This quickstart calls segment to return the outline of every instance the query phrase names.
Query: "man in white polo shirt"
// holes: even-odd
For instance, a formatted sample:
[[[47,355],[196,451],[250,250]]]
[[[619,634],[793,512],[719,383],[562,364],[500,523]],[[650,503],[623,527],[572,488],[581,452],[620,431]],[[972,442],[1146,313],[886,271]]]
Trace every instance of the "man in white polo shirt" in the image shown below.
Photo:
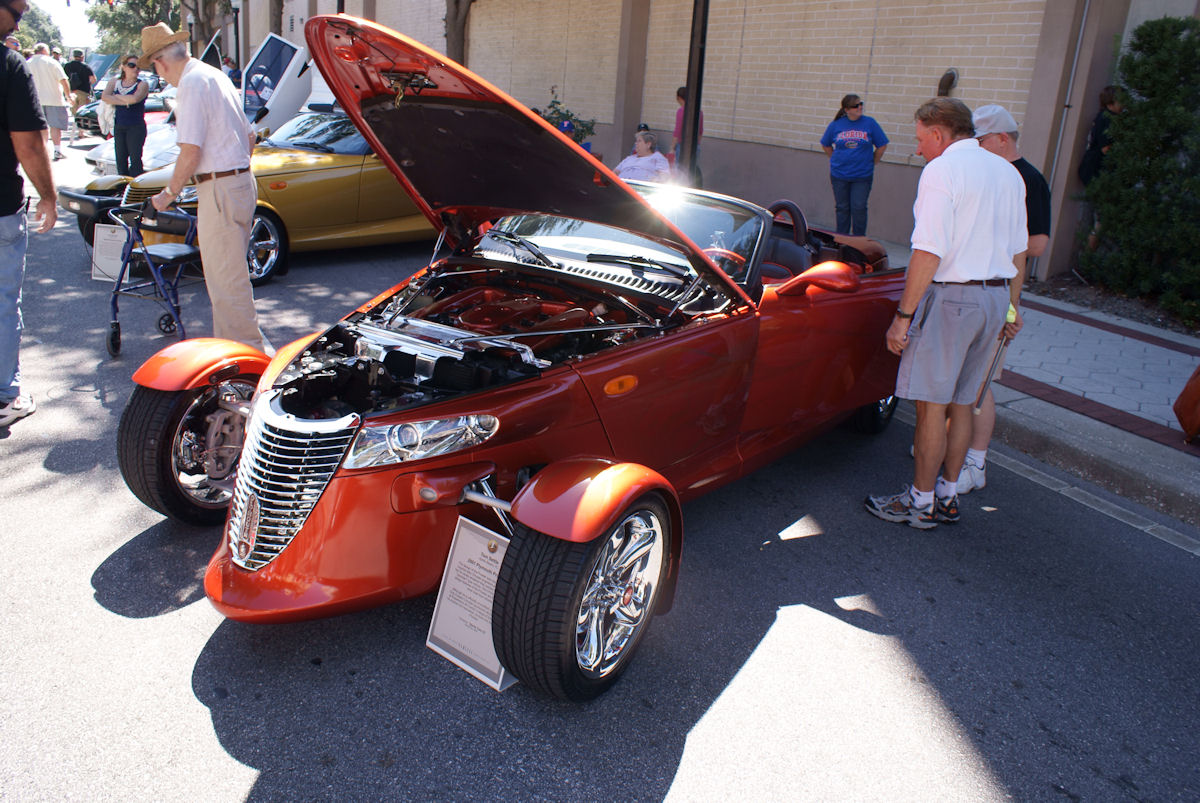
[[[142,29],[143,69],[153,63],[162,77],[177,87],[176,126],[179,156],[167,187],[151,199],[158,210],[165,211],[191,179],[196,182],[198,199],[198,238],[213,315],[214,336],[239,341],[270,354],[274,353],[259,328],[248,267],[247,253],[257,196],[256,183],[250,171],[250,158],[255,138],[231,82],[221,71],[189,56],[183,41],[188,39],[188,33],[173,33],[164,22]]]
[[[1027,239],[1024,181],[1008,160],[982,149],[975,138],[971,112],[961,101],[940,96],[924,103],[915,113],[918,153],[928,161],[920,177],[914,212],[913,251],[896,316],[886,335],[888,349],[901,356],[896,395],[916,401],[917,418],[913,484],[894,496],[870,496],[864,501],[868,511],[882,519],[924,529],[959,520],[956,486],[971,435],[971,408],[984,379],[997,342],[1006,325],[1013,335],[1022,322],[1005,324],[1009,304],[1017,305],[1024,274]]]

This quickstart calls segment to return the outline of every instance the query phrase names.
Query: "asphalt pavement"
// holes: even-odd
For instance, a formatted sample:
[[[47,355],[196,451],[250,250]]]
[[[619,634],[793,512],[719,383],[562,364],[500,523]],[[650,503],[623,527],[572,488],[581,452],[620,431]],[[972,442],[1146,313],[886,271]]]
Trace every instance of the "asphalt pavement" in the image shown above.
[[[423,647],[434,600],[425,598],[332,619],[277,627],[225,622],[204,599],[200,578],[220,531],[178,526],[136,503],[116,470],[115,431],[137,364],[173,339],[157,333],[152,303],[122,305],[125,351],[116,361],[104,354],[108,292],[87,275],[87,252],[69,216],[47,235],[31,234],[23,368],[40,410],[0,436],[0,516],[5,556],[0,572],[0,800],[714,800],[1200,799],[1195,723],[1200,713],[1200,529],[1087,478],[1081,456],[1062,467],[1004,433],[991,450],[987,488],[964,497],[962,524],[923,533],[878,521],[860,508],[864,494],[893,491],[910,475],[911,410],[877,439],[838,429],[746,478],[687,505],[684,565],[674,611],[655,622],[626,677],[592,705],[572,706],[539,697],[520,685],[497,694]],[[267,335],[280,344],[329,323],[425,262],[429,244],[297,256],[287,277],[256,291]],[[1167,485],[1148,465],[1149,444],[1195,462],[1195,456],[1109,423],[1095,430],[1099,407],[1075,411],[1042,398],[1049,390],[1000,388],[1000,433],[1024,426],[1047,441],[1041,454],[1109,443],[1094,465],[1115,465],[1129,451],[1154,489]],[[1067,385],[1070,372],[1034,374],[1038,324],[1026,315],[1029,343],[1010,351],[1009,372],[1054,388],[1170,430],[1148,399],[1134,411]],[[203,288],[187,289],[183,314],[194,335],[209,332]],[[81,185],[87,179],[77,152],[54,166],[60,185]],[[1192,366],[1169,353],[1165,391]],[[1085,323],[1078,340],[1096,342],[1104,328]],[[1186,472],[1186,461],[1161,470]]]

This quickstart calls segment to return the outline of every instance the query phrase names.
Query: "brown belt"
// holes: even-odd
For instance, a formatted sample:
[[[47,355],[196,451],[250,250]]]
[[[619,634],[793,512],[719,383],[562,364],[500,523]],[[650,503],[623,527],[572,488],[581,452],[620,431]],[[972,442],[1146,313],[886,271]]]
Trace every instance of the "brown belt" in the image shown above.
[[[250,171],[249,166],[236,169],[199,174],[195,174],[194,179],[195,183],[198,184],[211,179],[219,178],[238,175]]]
[[[1010,285],[1010,280],[1005,278],[994,278],[983,280],[972,280],[961,282],[934,282],[935,284],[944,285],[959,285],[982,286],[1001,286],[1006,287]]]

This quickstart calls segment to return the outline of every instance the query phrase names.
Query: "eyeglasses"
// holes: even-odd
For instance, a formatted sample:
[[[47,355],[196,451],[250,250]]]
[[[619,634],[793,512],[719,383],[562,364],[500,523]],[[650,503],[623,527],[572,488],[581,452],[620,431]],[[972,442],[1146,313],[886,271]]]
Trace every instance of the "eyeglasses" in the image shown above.
[[[125,65],[127,67],[137,68],[139,63],[135,62],[126,62]]]
[[[849,105],[845,107],[847,110],[852,109],[863,108],[864,103],[860,101],[856,104]]]
[[[13,19],[14,24],[18,24],[24,12],[15,10],[9,3],[0,3],[0,7],[2,7],[9,12]]]

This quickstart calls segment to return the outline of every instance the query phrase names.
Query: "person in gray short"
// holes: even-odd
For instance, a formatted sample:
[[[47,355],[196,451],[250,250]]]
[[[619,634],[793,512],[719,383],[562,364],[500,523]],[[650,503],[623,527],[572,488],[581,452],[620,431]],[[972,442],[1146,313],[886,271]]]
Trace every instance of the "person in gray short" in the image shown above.
[[[1008,160],[982,149],[974,136],[971,111],[958,99],[938,97],[924,103],[915,113],[918,153],[928,161],[920,177],[914,211],[912,254],[896,316],[886,335],[888,349],[901,356],[896,395],[914,400],[917,414],[913,483],[894,495],[867,496],[866,509],[881,519],[923,529],[960,520],[956,486],[971,435],[971,406],[986,375],[991,355],[1003,329],[1014,335],[1022,322],[1005,323],[1009,303],[1016,306],[1024,274],[1027,239],[1024,181]]]

